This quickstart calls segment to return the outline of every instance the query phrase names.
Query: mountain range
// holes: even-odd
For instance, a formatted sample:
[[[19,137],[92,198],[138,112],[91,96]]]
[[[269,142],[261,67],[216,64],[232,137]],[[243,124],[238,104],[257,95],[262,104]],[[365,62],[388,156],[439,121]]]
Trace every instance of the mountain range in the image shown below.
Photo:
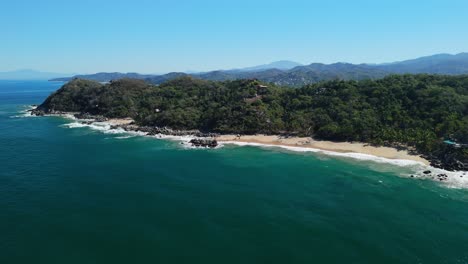
[[[299,86],[314,83],[321,81],[337,79],[348,80],[378,79],[393,74],[416,74],[425,73],[430,74],[453,75],[468,74],[468,53],[461,53],[456,55],[446,54],[440,54],[409,60],[397,62],[381,64],[365,64],[335,63],[331,64],[315,63],[304,65],[290,61],[279,61],[268,64],[240,69],[226,70],[220,70],[202,73],[190,73],[176,72],[160,75],[144,75],[136,73],[100,73],[88,75],[77,75],[72,77],[56,78],[51,81],[68,81],[74,78],[78,78],[94,80],[104,82],[124,78],[128,78],[143,79],[154,84],[159,84],[168,80],[183,76],[190,76],[201,79],[218,81],[240,79],[258,79],[265,82],[274,83],[278,85],[293,86]]]

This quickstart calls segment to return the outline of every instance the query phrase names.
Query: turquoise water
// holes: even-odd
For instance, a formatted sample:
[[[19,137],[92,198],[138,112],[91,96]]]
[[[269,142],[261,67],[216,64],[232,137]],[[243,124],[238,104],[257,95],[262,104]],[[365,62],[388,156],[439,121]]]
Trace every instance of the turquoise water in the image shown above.
[[[86,128],[67,128],[62,125],[71,121],[56,117],[17,117],[27,105],[40,103],[46,96],[59,87],[61,83],[0,81],[0,263],[468,263],[468,190],[450,188],[433,181],[405,177],[412,169],[309,153],[294,153],[283,150],[228,146],[214,150],[185,149],[177,142],[141,137],[123,138],[119,135],[106,134]]]

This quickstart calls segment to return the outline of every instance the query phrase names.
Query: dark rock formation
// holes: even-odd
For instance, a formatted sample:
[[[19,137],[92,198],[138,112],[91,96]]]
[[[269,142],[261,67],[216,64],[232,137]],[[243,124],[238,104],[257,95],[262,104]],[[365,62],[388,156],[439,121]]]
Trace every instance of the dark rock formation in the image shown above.
[[[435,152],[430,155],[424,157],[429,160],[431,164],[431,166],[451,171],[468,171],[468,159],[464,153],[465,149],[461,148],[457,148],[452,146],[446,146]]]
[[[36,109],[31,110],[31,115],[42,116],[44,116],[46,114],[45,111],[44,111],[40,109],[36,108]]]
[[[448,179],[448,175],[444,174],[438,174],[437,177],[439,180],[440,181],[444,181]]]
[[[103,122],[108,121],[108,118],[105,117],[100,115],[94,115],[87,113],[82,113],[84,112],[77,114],[74,115],[75,118],[79,119],[94,120],[94,122]]]
[[[206,147],[213,148],[217,146],[218,144],[216,140],[212,139],[202,139],[196,138],[198,139],[191,139],[189,143],[193,145],[191,146],[202,147]]]
[[[45,109],[38,107],[36,108],[31,110],[31,115],[41,116],[48,115],[63,115],[67,113],[62,111],[57,111],[53,110]]]
[[[191,136],[203,138],[212,138],[220,135],[216,133],[208,133],[202,132],[198,130],[175,130],[165,127],[140,126],[133,124],[129,124],[127,125],[113,126],[110,128],[121,128],[126,131],[130,131],[143,132],[150,136],[159,135],[159,134],[163,135],[182,136]]]

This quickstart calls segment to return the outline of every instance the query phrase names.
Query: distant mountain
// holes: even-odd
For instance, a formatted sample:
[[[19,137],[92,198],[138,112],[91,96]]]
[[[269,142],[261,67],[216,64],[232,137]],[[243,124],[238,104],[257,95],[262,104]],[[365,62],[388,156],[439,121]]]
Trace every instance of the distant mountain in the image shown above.
[[[461,53],[456,55],[446,54],[440,54],[418,58],[417,59],[409,60],[382,65],[377,65],[377,67],[385,71],[393,73],[420,73],[443,74],[449,75],[468,74],[468,53]]]
[[[324,64],[318,63],[314,63],[309,65],[297,67],[278,75],[274,76],[258,78],[260,79],[269,82],[275,83],[279,85],[298,86],[328,80],[340,79],[341,80],[352,80],[375,79],[379,79],[384,77],[389,74],[382,70],[366,65],[358,65],[346,63]]]
[[[67,74],[61,73],[57,73],[43,72],[27,69],[22,69],[24,70],[20,70],[5,72],[0,72],[0,80],[48,80],[52,78],[56,78]]]
[[[74,78],[88,79],[103,82],[107,82],[107,81],[125,78],[142,79],[151,79],[152,82],[157,83],[161,83],[167,80],[185,75],[200,76],[205,76],[203,78],[209,80],[224,80],[237,79],[237,76],[244,72],[257,72],[271,69],[288,70],[303,64],[291,61],[283,60],[268,64],[238,69],[213,71],[204,73],[190,72],[183,73],[181,72],[175,72],[159,75],[145,75],[134,73],[121,73],[117,72],[109,73],[103,72],[94,74],[82,75],[77,75],[70,77],[53,78],[51,81],[69,81]]]
[[[314,63],[307,65],[299,65],[298,63],[287,61],[281,61],[253,67],[225,71],[221,70],[202,73],[172,73],[161,75],[142,75],[135,73],[101,73],[90,75],[83,75],[73,76],[80,78],[101,81],[106,81],[124,78],[144,79],[149,82],[155,84],[160,84],[168,80],[187,75],[201,79],[219,81],[241,79],[258,79],[264,82],[274,83],[278,85],[293,86],[299,86],[333,79],[348,80],[379,79],[392,74],[402,74],[407,73],[416,74],[420,73],[452,75],[468,74],[468,53],[462,53],[455,55],[445,54],[441,54],[398,62],[382,64],[361,64],[339,63],[330,64]],[[71,77],[54,79],[52,80],[68,81]]]
[[[189,74],[178,72],[173,72],[171,73],[170,73],[162,75],[154,75],[146,78],[142,78],[140,79],[144,79],[149,82],[155,84],[160,84],[169,80],[170,80],[185,76],[190,76]]]
[[[85,75],[76,75],[72,77],[64,77],[51,79],[51,81],[69,81],[72,79],[76,78],[93,80],[101,82],[106,82],[112,80],[122,79],[125,78],[140,79],[144,79],[149,78],[155,76],[153,75],[146,75],[135,73],[127,73],[111,72],[113,73],[100,72],[100,73]]]
[[[285,60],[280,60],[282,61],[278,61],[267,64],[256,66],[244,68],[233,70],[232,71],[252,72],[261,71],[272,69],[287,70],[300,66],[302,66],[302,64],[296,62]]]

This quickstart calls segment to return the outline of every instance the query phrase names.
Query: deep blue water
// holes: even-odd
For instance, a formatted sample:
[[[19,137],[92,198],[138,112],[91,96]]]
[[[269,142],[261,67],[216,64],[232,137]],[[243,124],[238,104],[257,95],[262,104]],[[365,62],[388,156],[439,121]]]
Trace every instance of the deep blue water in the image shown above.
[[[56,117],[20,117],[27,105],[40,103],[62,84],[39,81],[0,81],[0,263],[468,263],[468,193],[466,189],[454,189],[432,181],[405,177],[412,169],[365,161],[328,157],[322,154],[294,153],[283,150],[228,146],[214,150],[186,149],[176,142],[142,137],[122,138],[118,135],[107,134],[87,128],[68,128],[63,125],[72,121]]]

